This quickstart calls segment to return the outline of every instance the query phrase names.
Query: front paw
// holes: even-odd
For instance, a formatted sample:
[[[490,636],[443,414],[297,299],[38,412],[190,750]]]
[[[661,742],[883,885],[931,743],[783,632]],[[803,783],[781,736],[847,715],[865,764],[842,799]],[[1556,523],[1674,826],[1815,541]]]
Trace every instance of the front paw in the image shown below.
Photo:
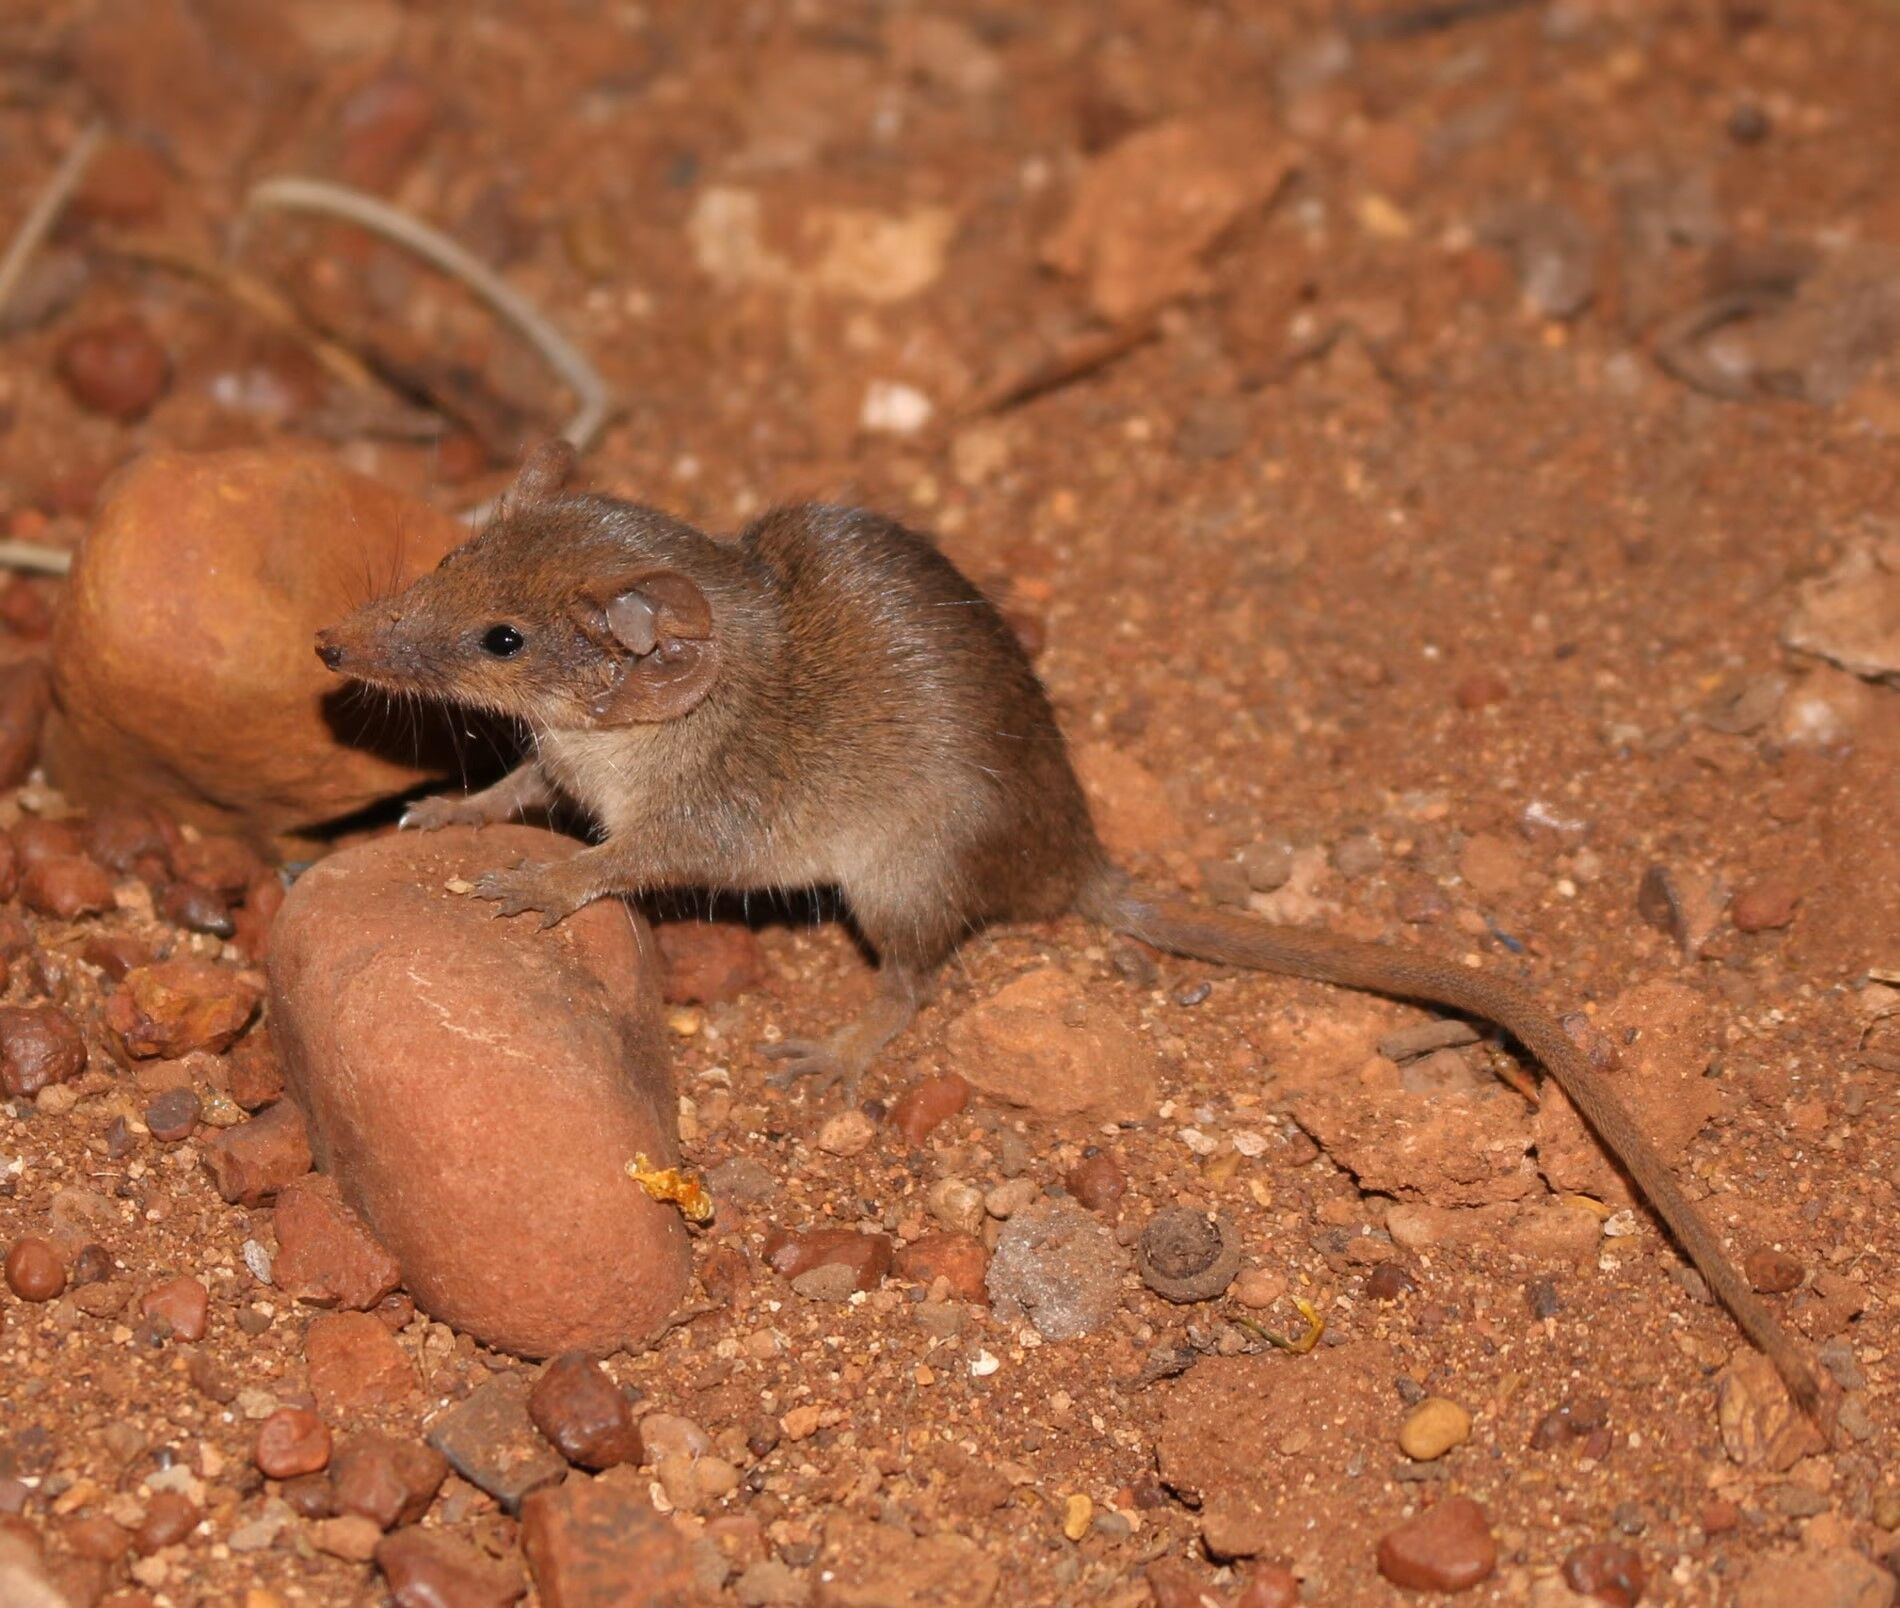
[[[405,809],[398,823],[399,830],[433,831],[460,825],[478,826],[485,823],[486,817],[468,798],[448,795],[436,795],[416,800]]]
[[[765,1059],[784,1063],[780,1070],[767,1076],[766,1082],[774,1087],[788,1090],[802,1080],[810,1079],[814,1096],[842,1086],[847,1104],[854,1098],[860,1069],[849,1066],[833,1042],[801,1038],[792,1038],[758,1046],[759,1052]]]
[[[544,864],[526,863],[509,870],[486,873],[475,880],[471,890],[472,896],[498,904],[496,915],[510,917],[531,911],[542,913],[542,927],[552,927],[582,903],[561,887],[553,874],[554,868]]]

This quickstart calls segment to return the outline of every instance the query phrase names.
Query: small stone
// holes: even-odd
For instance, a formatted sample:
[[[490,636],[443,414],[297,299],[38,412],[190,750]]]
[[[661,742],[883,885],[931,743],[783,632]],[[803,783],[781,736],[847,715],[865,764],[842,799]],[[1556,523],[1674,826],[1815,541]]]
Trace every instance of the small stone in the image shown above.
[[[256,1466],[268,1477],[282,1480],[320,1471],[329,1464],[333,1439],[328,1427],[315,1413],[303,1408],[285,1407],[273,1411],[259,1427],[253,1455]]]
[[[780,1560],[773,1558],[754,1562],[742,1571],[731,1587],[742,1608],[801,1608],[810,1601],[811,1591],[806,1579]]]
[[[854,1107],[840,1112],[826,1120],[820,1130],[817,1140],[818,1148],[828,1154],[843,1157],[851,1157],[864,1153],[875,1137],[876,1127],[863,1112]]]
[[[1387,1532],[1379,1542],[1377,1557],[1380,1572],[1396,1585],[1410,1590],[1462,1591],[1487,1579],[1496,1567],[1497,1549],[1484,1509],[1469,1497],[1449,1497]]]
[[[412,1525],[382,1538],[373,1557],[397,1608],[504,1608],[522,1598],[527,1587],[517,1562],[494,1560],[471,1545],[437,1530]]]
[[[897,1251],[893,1266],[896,1276],[929,1288],[939,1277],[947,1281],[951,1295],[958,1300],[987,1306],[988,1294],[986,1283],[989,1256],[980,1238],[963,1233],[932,1233],[923,1235]]]
[[[202,1157],[223,1200],[252,1207],[272,1200],[284,1187],[311,1170],[312,1156],[304,1119],[296,1106],[287,1100],[272,1105],[253,1118],[217,1134],[202,1146]]]
[[[549,1608],[590,1608],[621,1603],[684,1603],[701,1601],[686,1538],[654,1508],[643,1488],[608,1480],[577,1478],[553,1489],[535,1492],[522,1505],[521,1543],[541,1601]]]
[[[1735,1463],[1781,1473],[1793,1467],[1801,1458],[1825,1449],[1819,1429],[1789,1397],[1772,1364],[1756,1351],[1740,1351],[1717,1378],[1717,1419],[1725,1450]]]
[[[547,1364],[528,1397],[528,1411],[533,1424],[569,1462],[590,1470],[601,1470],[641,1459],[642,1444],[626,1393],[616,1385],[597,1362],[578,1351],[558,1358]]]
[[[1849,1546],[1822,1549],[1802,1548],[1774,1553],[1756,1560],[1737,1588],[1734,1601],[1739,1608],[1891,1608],[1896,1596],[1895,1576]]]
[[[1064,1186],[1077,1202],[1091,1211],[1106,1213],[1116,1210],[1127,1189],[1127,1178],[1114,1157],[1105,1151],[1091,1147],[1065,1177]]]
[[[1229,1220],[1186,1208],[1170,1208],[1157,1213],[1144,1228],[1136,1246],[1136,1267],[1144,1283],[1167,1301],[1186,1303],[1215,1299],[1225,1291],[1240,1269],[1240,1238]]]
[[[894,1249],[889,1235],[836,1229],[817,1229],[798,1233],[780,1228],[772,1230],[766,1237],[763,1253],[767,1263],[782,1277],[792,1281],[812,1270],[830,1263],[851,1269],[854,1289],[867,1291],[876,1289],[890,1271]]]
[[[1365,1294],[1370,1299],[1387,1302],[1394,1301],[1418,1288],[1417,1282],[1410,1273],[1396,1262],[1386,1262],[1374,1267],[1365,1281]]]
[[[1108,1120],[1138,1120],[1151,1114],[1157,1099],[1156,1055],[1113,1008],[1090,998],[1078,980],[1056,967],[1044,967],[1012,980],[988,999],[971,1006],[950,1024],[946,1039],[952,1060],[976,1090],[1001,1101],[1046,1117],[1087,1116]]]
[[[78,1076],[87,1066],[88,1054],[83,1034],[67,1013],[56,1006],[0,1006],[0,1084],[8,1095],[33,1097],[43,1089]]]
[[[750,928],[732,922],[667,922],[655,928],[655,937],[666,966],[661,980],[664,1000],[670,1004],[718,1004],[734,1000],[758,987],[766,978],[765,964],[756,934]]]
[[[181,1141],[189,1137],[197,1126],[202,1110],[202,1103],[196,1092],[188,1088],[166,1090],[148,1104],[143,1114],[145,1124],[155,1138],[168,1143]]]
[[[898,1099],[891,1112],[891,1125],[910,1146],[919,1146],[931,1132],[966,1106],[971,1092],[969,1082],[953,1073],[924,1078],[913,1085]]]
[[[1772,877],[1744,886],[1736,895],[1730,908],[1731,919],[1738,930],[1744,933],[1754,933],[1788,927],[1793,922],[1801,894],[1800,884],[1786,877]]]
[[[510,1512],[515,1512],[528,1494],[563,1479],[568,1465],[536,1431],[528,1411],[528,1389],[523,1381],[503,1376],[484,1384],[466,1399],[447,1408],[427,1428],[428,1443],[444,1455],[457,1473],[495,1498]]]
[[[1506,700],[1510,694],[1510,684],[1495,670],[1479,670],[1462,677],[1453,688],[1454,700],[1460,709],[1475,710],[1492,706]]]
[[[154,1493],[148,1502],[145,1514],[132,1535],[133,1547],[142,1556],[149,1556],[165,1547],[181,1543],[196,1529],[201,1517],[199,1507],[181,1492],[161,1490]]]
[[[335,1513],[334,1493],[331,1480],[326,1473],[313,1473],[295,1477],[282,1483],[279,1494],[298,1516],[311,1520],[328,1518]]]
[[[73,1259],[70,1274],[70,1285],[77,1287],[99,1283],[111,1276],[113,1267],[112,1258],[102,1245],[90,1243],[82,1247]]]
[[[311,1387],[323,1413],[344,1417],[377,1407],[399,1405],[411,1400],[417,1389],[415,1368],[408,1354],[377,1318],[367,1313],[343,1312],[321,1315],[312,1320],[305,1337],[305,1351]]]
[[[340,1514],[361,1516],[384,1529],[416,1522],[427,1512],[448,1473],[448,1461],[435,1449],[420,1442],[378,1432],[365,1432],[346,1439],[334,1454],[330,1469],[334,1508]]]
[[[53,1300],[66,1289],[67,1271],[62,1254],[50,1240],[34,1236],[26,1236],[14,1242],[5,1256],[4,1275],[7,1286],[20,1300],[37,1303]]]
[[[36,913],[67,921],[111,911],[115,906],[114,881],[101,867],[83,855],[48,857],[29,866],[20,879],[20,897]]]
[[[66,1524],[60,1535],[65,1544],[77,1556],[94,1559],[110,1564],[122,1558],[132,1543],[132,1538],[123,1526],[103,1514],[76,1518]],[[0,1506],[0,1513],[8,1512],[7,1508]]]
[[[681,1415],[663,1412],[652,1412],[641,1418],[638,1425],[642,1449],[637,1461],[656,1465],[670,1458],[677,1457],[693,1460],[710,1454],[713,1443],[703,1428],[693,1421]],[[770,1450],[769,1446],[754,1455],[763,1456]]]
[[[381,1528],[372,1520],[358,1515],[343,1515],[321,1519],[311,1525],[309,1532],[312,1545],[319,1551],[353,1562],[368,1563],[374,1557],[383,1535]]]
[[[987,1216],[999,1220],[1006,1220],[1035,1201],[1041,1192],[1040,1186],[1032,1177],[1015,1177],[995,1186],[984,1194],[984,1208]]]
[[[1291,844],[1283,841],[1253,842],[1240,851],[1239,863],[1251,890],[1260,893],[1271,893],[1285,885],[1292,875],[1294,856]]]
[[[1799,1287],[1805,1276],[1805,1269],[1800,1259],[1783,1250],[1768,1246],[1758,1246],[1743,1257],[1743,1270],[1751,1285],[1757,1292],[1773,1294],[1787,1293]]]
[[[1334,847],[1331,857],[1334,868],[1347,879],[1356,879],[1369,875],[1383,864],[1384,852],[1378,840],[1369,834],[1359,833],[1343,839]]]
[[[1574,1549],[1564,1560],[1562,1571],[1565,1582],[1577,1593],[1620,1608],[1631,1608],[1640,1599],[1646,1584],[1646,1572],[1638,1555],[1632,1549],[1613,1543],[1595,1543]]]
[[[394,1259],[340,1197],[335,1181],[327,1175],[312,1174],[290,1182],[276,1196],[275,1226],[279,1247],[273,1266],[273,1282],[289,1296],[317,1304],[364,1312],[375,1306],[400,1283],[400,1271]]]
[[[210,1292],[200,1280],[189,1276],[179,1276],[154,1287],[141,1298],[140,1309],[146,1316],[162,1319],[177,1338],[189,1342],[201,1341],[206,1331]]]
[[[56,371],[68,391],[82,406],[128,425],[144,417],[169,388],[172,370],[167,355],[142,319],[128,313],[75,330],[60,345],[55,356]]]
[[[236,934],[236,925],[229,905],[219,894],[193,883],[180,882],[169,885],[157,901],[157,911],[163,919],[187,930],[228,939]]]
[[[106,1019],[131,1056],[181,1057],[199,1049],[220,1052],[230,1047],[255,1014],[263,989],[254,977],[208,961],[185,957],[133,969],[107,1002]]]
[[[1419,1462],[1434,1461],[1469,1438],[1472,1421],[1468,1412],[1458,1404],[1442,1397],[1426,1397],[1405,1419],[1398,1433],[1398,1444],[1407,1457]]]
[[[1262,1310],[1276,1304],[1286,1294],[1287,1282],[1283,1275],[1261,1267],[1252,1267],[1241,1272],[1232,1286],[1232,1292],[1236,1301],[1252,1310]]]
[[[1234,1603],[1234,1608],[1298,1608],[1302,1600],[1299,1580],[1290,1569],[1274,1564],[1259,1564],[1252,1569]]]
[[[982,1228],[986,1215],[983,1193],[965,1179],[947,1176],[934,1183],[926,1194],[926,1205],[932,1217],[945,1228],[953,1232],[976,1233]]]
[[[1120,1280],[1126,1263],[1109,1230],[1097,1217],[1072,1204],[1051,1201],[1016,1214],[1002,1230],[993,1253],[987,1283],[994,1303],[1020,1307],[1043,1338],[1059,1341],[1080,1338],[1107,1323],[1120,1305]]]

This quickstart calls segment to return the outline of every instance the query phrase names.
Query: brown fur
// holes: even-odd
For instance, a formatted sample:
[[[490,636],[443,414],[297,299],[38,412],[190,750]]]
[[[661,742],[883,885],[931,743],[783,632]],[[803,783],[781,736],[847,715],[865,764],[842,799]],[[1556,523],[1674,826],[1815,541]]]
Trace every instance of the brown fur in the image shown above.
[[[524,470],[511,510],[398,598],[366,607],[319,640],[331,668],[387,688],[431,693],[518,716],[529,726],[537,756],[488,794],[419,805],[411,824],[492,820],[563,794],[591,812],[605,841],[564,863],[492,872],[475,890],[508,913],[538,909],[552,922],[595,897],[681,886],[737,891],[835,886],[880,960],[880,997],[864,1017],[826,1041],[783,1045],[798,1072],[854,1080],[913,1014],[937,970],[967,935],[991,923],[1048,919],[1071,909],[1173,953],[1446,1005],[1497,1021],[1538,1057],[1634,1179],[1734,1316],[1811,1411],[1820,1393],[1805,1356],[1754,1294],[1652,1145],[1536,997],[1512,981],[1406,951],[1164,903],[1134,891],[1103,855],[1047,696],[1004,619],[929,541],[866,511],[809,505],[772,511],[727,543],[636,504],[559,493],[565,462],[542,453]],[[527,639],[517,656],[496,660],[480,644],[496,623],[515,626]],[[697,636],[704,613],[680,602],[683,575],[711,613],[710,641]],[[637,628],[616,638],[610,623],[626,616]]]

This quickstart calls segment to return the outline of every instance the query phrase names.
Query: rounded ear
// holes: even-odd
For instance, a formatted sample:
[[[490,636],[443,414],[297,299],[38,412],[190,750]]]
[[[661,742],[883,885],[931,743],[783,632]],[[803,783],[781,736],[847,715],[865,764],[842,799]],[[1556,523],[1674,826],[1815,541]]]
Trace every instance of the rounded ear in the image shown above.
[[[590,595],[577,610],[577,622],[610,661],[611,679],[607,687],[590,701],[590,712],[603,724],[664,721],[684,716],[708,694],[716,678],[718,659],[711,607],[697,585],[677,571],[657,571],[623,579]]]
[[[561,491],[573,474],[577,461],[575,448],[563,438],[556,437],[539,443],[525,457],[514,481],[504,496],[511,504],[526,505],[544,501]]]

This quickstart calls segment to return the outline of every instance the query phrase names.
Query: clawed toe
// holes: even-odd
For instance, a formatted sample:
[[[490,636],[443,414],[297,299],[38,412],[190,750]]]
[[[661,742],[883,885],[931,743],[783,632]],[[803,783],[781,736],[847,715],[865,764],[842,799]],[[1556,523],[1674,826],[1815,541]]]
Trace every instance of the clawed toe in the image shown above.
[[[814,1093],[822,1093],[841,1083],[849,1087],[856,1081],[831,1045],[823,1041],[799,1038],[759,1046],[760,1053],[766,1059],[784,1063],[782,1069],[767,1076],[766,1081],[774,1087],[788,1090],[804,1079],[813,1079]]]

